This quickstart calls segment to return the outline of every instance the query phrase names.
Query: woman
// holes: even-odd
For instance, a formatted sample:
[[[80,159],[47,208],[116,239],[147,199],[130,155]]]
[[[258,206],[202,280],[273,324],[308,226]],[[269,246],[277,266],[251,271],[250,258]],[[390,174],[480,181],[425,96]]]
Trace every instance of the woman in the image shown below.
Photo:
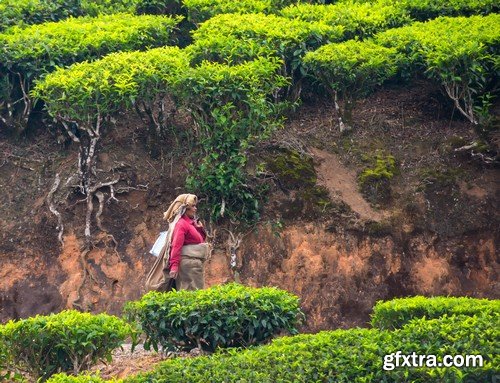
[[[195,290],[204,288],[204,265],[208,252],[208,245],[205,241],[206,233],[201,223],[196,219],[197,205],[197,196],[192,194],[182,194],[176,198],[164,214],[164,219],[169,222],[169,226],[166,243],[147,278],[146,287],[149,290],[169,291],[175,285],[176,290]]]

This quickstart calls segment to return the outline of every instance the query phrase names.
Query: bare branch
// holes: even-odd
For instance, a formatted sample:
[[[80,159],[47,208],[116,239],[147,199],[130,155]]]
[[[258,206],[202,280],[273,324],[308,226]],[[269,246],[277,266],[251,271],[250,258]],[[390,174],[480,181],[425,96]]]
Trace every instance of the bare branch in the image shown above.
[[[80,141],[78,137],[72,132],[68,126],[67,125],[65,120],[60,117],[58,117],[59,121],[61,122],[65,129],[67,133],[74,143],[75,142],[80,143]]]
[[[52,187],[47,196],[46,200],[49,207],[49,210],[56,216],[58,220],[58,224],[56,228],[57,229],[59,230],[58,235],[58,239],[61,244],[62,247],[64,247],[63,235],[64,227],[61,214],[60,213],[56,208],[54,205],[53,200],[53,196],[54,194],[57,190],[59,186],[60,182],[60,178],[58,173],[57,172],[54,183]]]

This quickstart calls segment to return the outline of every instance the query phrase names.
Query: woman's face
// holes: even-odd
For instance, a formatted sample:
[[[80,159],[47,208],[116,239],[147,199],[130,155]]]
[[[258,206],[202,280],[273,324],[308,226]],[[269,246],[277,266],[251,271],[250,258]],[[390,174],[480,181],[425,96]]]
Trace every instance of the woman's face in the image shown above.
[[[197,206],[195,205],[190,205],[186,207],[186,211],[185,214],[190,218],[194,218],[196,214],[197,210]]]

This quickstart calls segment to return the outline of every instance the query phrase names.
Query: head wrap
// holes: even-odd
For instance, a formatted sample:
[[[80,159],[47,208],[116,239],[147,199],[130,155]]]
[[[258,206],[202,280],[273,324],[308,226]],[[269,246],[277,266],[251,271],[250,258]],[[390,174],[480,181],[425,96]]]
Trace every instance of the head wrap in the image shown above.
[[[181,194],[172,202],[166,212],[164,212],[163,218],[170,223],[171,223],[178,214],[183,215],[187,206],[193,206],[197,204],[198,200],[197,196],[193,194]]]

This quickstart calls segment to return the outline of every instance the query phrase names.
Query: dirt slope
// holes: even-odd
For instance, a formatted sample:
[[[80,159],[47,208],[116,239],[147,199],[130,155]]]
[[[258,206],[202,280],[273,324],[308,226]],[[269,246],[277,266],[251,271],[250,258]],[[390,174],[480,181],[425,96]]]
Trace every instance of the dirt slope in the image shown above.
[[[313,164],[308,182],[292,182],[290,174],[276,171],[261,223],[246,235],[237,253],[237,270],[230,269],[227,236],[221,227],[210,227],[217,248],[207,266],[207,285],[236,280],[255,286],[272,285],[287,289],[299,295],[307,316],[306,331],[366,324],[375,300],[414,294],[498,297],[498,238],[498,168],[481,164],[467,155],[454,152],[454,148],[475,138],[475,131],[443,105],[439,90],[423,82],[412,86],[387,88],[360,102],[354,109],[353,130],[341,136],[332,121],[334,110],[327,101],[306,102],[287,122],[285,128],[256,150],[255,156],[269,163],[280,156],[299,153],[291,163]],[[64,248],[57,241],[57,219],[48,209],[47,196],[57,173],[65,183],[73,175],[77,149],[68,143],[57,143],[57,135],[41,129],[19,139],[0,136],[0,186],[3,196],[0,206],[0,321],[75,307],[86,310],[119,314],[125,301],[139,298],[143,292],[144,276],[155,260],[147,252],[164,225],[161,216],[168,203],[180,192],[187,173],[179,159],[187,154],[173,144],[164,146],[175,149],[164,156],[151,156],[143,128],[131,113],[120,117],[100,149],[99,166],[104,176],[120,176],[123,192],[104,206],[103,223],[106,233],[94,229],[94,248],[82,258],[84,218],[82,195],[56,193],[55,197],[68,203],[59,207],[64,219]],[[377,153],[394,156],[398,170],[388,184],[384,199],[359,192],[358,174],[369,166]]]

